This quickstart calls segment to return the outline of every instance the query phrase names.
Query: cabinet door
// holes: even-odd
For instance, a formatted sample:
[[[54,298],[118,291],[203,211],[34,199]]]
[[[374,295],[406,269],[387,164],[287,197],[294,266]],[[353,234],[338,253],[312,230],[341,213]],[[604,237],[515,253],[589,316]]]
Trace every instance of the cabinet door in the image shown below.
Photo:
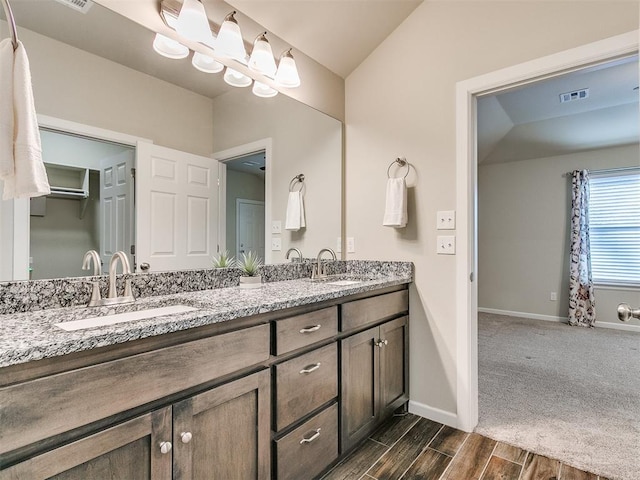
[[[172,467],[170,444],[165,444],[164,455],[161,450],[161,442],[171,442],[171,406],[142,416],[30,459],[0,472],[0,479],[62,480],[112,479],[145,480],[170,480],[172,476]]]
[[[190,398],[173,406],[174,412],[173,436],[174,440],[174,478],[183,480],[202,479],[222,479],[265,480],[270,478],[270,372],[266,370],[226,384]]]
[[[403,317],[380,325],[380,339],[382,343],[380,349],[380,399],[381,416],[385,417],[390,414],[408,399],[408,317]]]
[[[346,338],[341,341],[342,361],[341,404],[341,452],[345,452],[352,446],[367,435],[375,426],[379,409],[379,388],[378,384],[379,366],[379,355],[375,346],[378,336],[379,329],[376,327]]]

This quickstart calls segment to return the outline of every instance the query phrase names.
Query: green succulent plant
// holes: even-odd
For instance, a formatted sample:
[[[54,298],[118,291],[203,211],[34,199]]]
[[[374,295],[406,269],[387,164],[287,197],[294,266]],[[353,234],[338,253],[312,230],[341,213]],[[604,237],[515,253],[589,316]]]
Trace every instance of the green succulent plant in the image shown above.
[[[246,253],[242,252],[242,258],[238,262],[238,267],[248,276],[257,276],[259,267],[263,265],[262,259],[254,252],[250,251]]]
[[[230,268],[236,266],[236,259],[230,255],[228,250],[223,251],[225,252],[221,252],[216,256],[212,260],[214,268]]]

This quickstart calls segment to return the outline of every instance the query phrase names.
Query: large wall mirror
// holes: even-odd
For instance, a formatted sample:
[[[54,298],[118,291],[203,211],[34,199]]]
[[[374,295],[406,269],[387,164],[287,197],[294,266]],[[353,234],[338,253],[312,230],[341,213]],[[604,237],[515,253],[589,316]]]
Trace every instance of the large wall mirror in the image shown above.
[[[158,56],[151,47],[155,33],[94,2],[85,13],[53,0],[11,0],[19,34],[30,58],[36,104],[39,116],[48,119],[42,127],[43,158],[56,189],[55,195],[31,202],[2,202],[0,221],[3,226],[0,249],[0,280],[56,278],[89,274],[80,269],[84,252],[92,248],[101,253],[104,266],[113,250],[125,250],[134,264],[151,263],[151,271],[212,267],[211,258],[224,248],[236,256],[247,250],[257,250],[268,264],[284,262],[287,249],[299,248],[305,257],[314,257],[322,247],[335,248],[341,236],[342,168],[342,122],[282,94],[272,98],[256,98],[249,88],[233,88],[222,82],[222,75],[202,74],[191,67],[189,58],[177,61]],[[193,209],[169,211],[167,202],[149,203],[146,195],[157,187],[153,178],[173,161],[180,166],[184,155],[187,181],[201,181],[211,187],[206,195],[185,183],[185,195],[194,197]],[[298,229],[285,229],[290,190],[302,188],[306,225]],[[170,227],[170,220],[188,217],[187,258],[191,249],[193,259],[163,261],[163,255],[180,243],[175,225]],[[104,188],[107,181],[123,181],[121,190],[113,194]],[[304,174],[304,185],[292,186],[292,179]],[[0,35],[9,35],[5,20],[0,21]],[[28,249],[18,239],[27,237]],[[157,255],[143,258],[141,251]]]

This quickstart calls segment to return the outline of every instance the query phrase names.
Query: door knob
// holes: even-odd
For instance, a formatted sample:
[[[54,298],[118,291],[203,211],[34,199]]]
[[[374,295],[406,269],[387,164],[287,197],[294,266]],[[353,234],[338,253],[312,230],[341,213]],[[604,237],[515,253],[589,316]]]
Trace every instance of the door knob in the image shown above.
[[[150,269],[150,264],[145,262],[143,263],[141,263],[140,266],[141,270],[146,272],[147,271]]]
[[[640,308],[636,309],[632,309],[629,305],[625,303],[618,304],[617,311],[619,320],[625,322],[629,321],[632,318],[640,319]]]
[[[160,450],[162,454],[166,454],[170,452],[172,448],[172,446],[171,442],[165,441],[160,443]]]

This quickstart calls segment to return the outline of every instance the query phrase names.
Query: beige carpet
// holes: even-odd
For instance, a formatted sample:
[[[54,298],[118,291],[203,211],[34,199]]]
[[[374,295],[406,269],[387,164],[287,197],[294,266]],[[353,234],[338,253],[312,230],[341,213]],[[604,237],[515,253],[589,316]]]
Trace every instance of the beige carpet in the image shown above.
[[[566,324],[479,313],[479,424],[475,431],[491,438],[560,460],[575,467],[614,479],[625,480],[640,480],[640,334],[612,329],[571,327]]]

